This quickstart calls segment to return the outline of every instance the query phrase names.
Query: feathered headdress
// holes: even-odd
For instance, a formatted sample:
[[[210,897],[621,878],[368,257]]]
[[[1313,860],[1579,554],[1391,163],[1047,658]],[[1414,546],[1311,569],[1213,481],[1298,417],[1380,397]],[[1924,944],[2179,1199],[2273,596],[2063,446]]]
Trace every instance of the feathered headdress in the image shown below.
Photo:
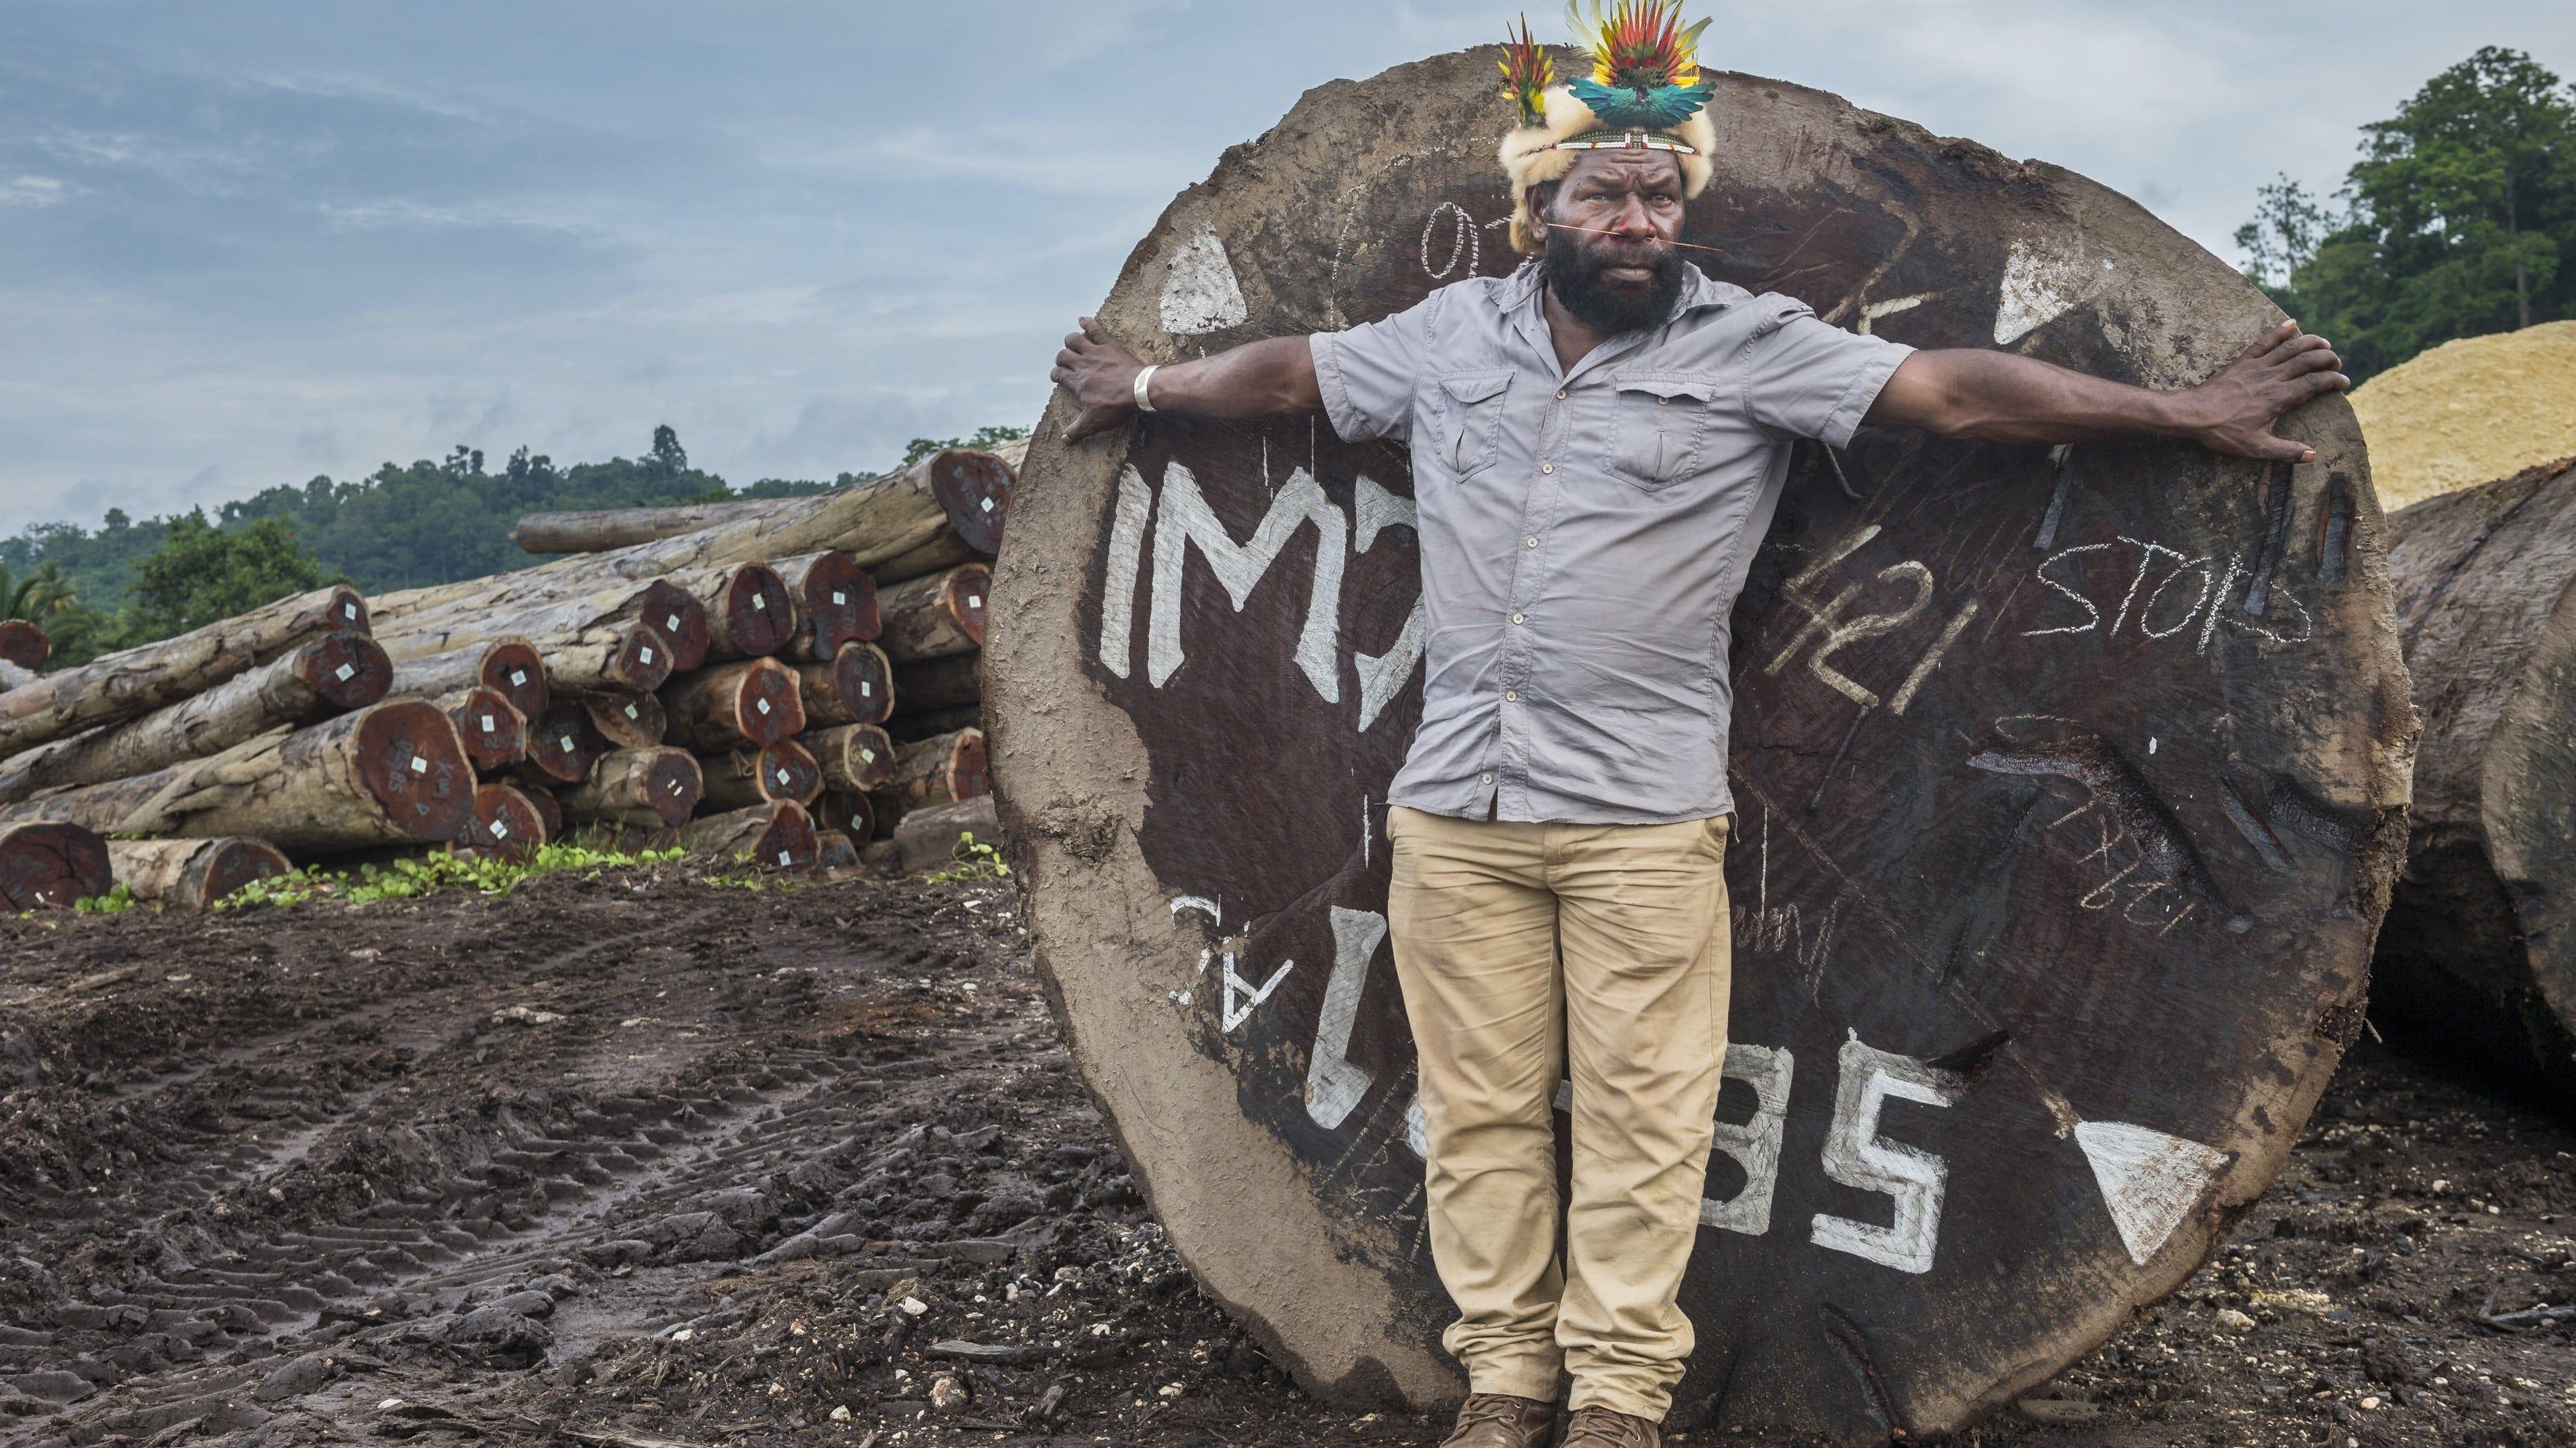
[[[1543,251],[1527,205],[1530,188],[1563,178],[1581,151],[1620,148],[1664,150],[1680,163],[1686,197],[1695,197],[1708,184],[1715,133],[1705,110],[1715,88],[1699,74],[1695,45],[1708,20],[1682,26],[1676,0],[1619,0],[1606,16],[1596,0],[1587,19],[1578,0],[1569,0],[1568,24],[1593,61],[1592,73],[1556,87],[1547,51],[1532,40],[1525,16],[1518,36],[1507,35],[1501,67],[1521,124],[1502,143],[1500,158],[1513,187],[1512,246],[1527,255]]]

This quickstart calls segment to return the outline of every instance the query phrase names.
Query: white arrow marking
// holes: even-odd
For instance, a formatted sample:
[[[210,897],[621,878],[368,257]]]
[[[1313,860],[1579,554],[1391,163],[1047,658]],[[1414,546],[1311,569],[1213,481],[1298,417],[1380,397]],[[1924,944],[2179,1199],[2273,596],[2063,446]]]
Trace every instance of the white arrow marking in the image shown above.
[[[2219,1171],[2227,1165],[2231,1155],[2199,1143],[2124,1122],[2081,1122],[2073,1133],[2087,1158],[2127,1252],[2136,1264],[2146,1266],[2205,1195]]]

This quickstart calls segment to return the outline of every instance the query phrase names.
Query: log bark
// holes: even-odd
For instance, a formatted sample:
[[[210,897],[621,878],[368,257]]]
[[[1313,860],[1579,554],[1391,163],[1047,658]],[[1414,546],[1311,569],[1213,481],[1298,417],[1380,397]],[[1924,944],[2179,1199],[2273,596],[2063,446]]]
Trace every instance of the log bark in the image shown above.
[[[698,759],[706,784],[700,807],[702,812],[717,813],[785,800],[808,806],[823,791],[823,774],[814,756],[792,738],[758,748],[742,748]]]
[[[609,744],[593,724],[579,696],[556,701],[543,716],[532,722],[521,774],[543,783],[577,783],[588,778],[597,759],[609,750]]]
[[[456,728],[470,763],[479,775],[501,770],[526,760],[528,747],[528,720],[499,690],[477,685],[434,700]]]
[[[586,781],[554,792],[565,819],[575,824],[603,823],[648,828],[679,827],[689,819],[703,796],[704,778],[698,762],[684,750],[659,746],[613,751],[601,757]]]
[[[832,549],[849,552],[862,567],[872,567],[934,540],[951,529],[983,555],[997,549],[1012,497],[1011,469],[989,452],[953,448],[929,456],[904,469],[823,494],[768,501],[710,520],[671,509],[607,510],[623,517],[565,521],[566,514],[532,514],[522,519],[518,530],[556,542],[633,537],[638,540],[560,560],[512,575],[554,578],[649,577],[693,566],[764,561]],[[428,589],[394,597],[439,597],[439,590]]]
[[[828,788],[808,809],[819,830],[828,829],[842,833],[858,845],[864,845],[874,837],[876,825],[873,805],[867,795],[836,788]]]
[[[511,539],[526,552],[539,555],[599,552],[752,518],[771,505],[770,500],[750,499],[663,506],[543,512],[524,515],[512,529]]]
[[[130,721],[93,730],[38,748],[0,765],[0,803],[15,803],[45,790],[89,785],[150,773],[187,760],[207,758],[282,725],[301,724],[378,701],[390,687],[394,669],[369,635],[343,630],[308,639],[273,660],[236,675],[191,698]]]
[[[62,791],[0,809],[0,821],[45,820],[78,824],[101,833],[200,838],[243,835],[264,839],[295,857],[419,841],[445,842],[459,834],[472,807],[474,777],[453,724],[435,704],[409,700],[378,704],[298,730],[277,729],[219,755],[129,779]]]
[[[663,743],[667,733],[667,717],[658,696],[649,693],[621,692],[580,696],[579,702],[602,737],[617,748],[645,748]]]
[[[43,677],[34,670],[5,660],[0,660],[0,693],[26,686]]]
[[[531,858],[546,841],[545,815],[531,797],[513,784],[488,781],[477,786],[473,799],[473,808],[463,832],[449,846],[452,853],[474,857],[521,861]]]
[[[949,708],[910,712],[890,718],[884,727],[899,745],[968,728],[981,728],[984,721],[981,705],[969,704]]]
[[[819,871],[833,872],[857,870],[861,863],[857,847],[847,834],[837,830],[817,829],[816,834],[816,857],[815,868]]]
[[[990,587],[990,569],[981,563],[969,563],[882,590],[879,599],[882,627],[878,643],[891,661],[902,663],[974,652],[982,646],[985,633],[985,609]]]
[[[704,659],[718,661],[770,655],[784,650],[800,628],[795,599],[778,573],[764,564],[748,563],[682,571],[665,580],[697,600],[707,619],[708,646]]]
[[[695,820],[681,827],[680,838],[689,850],[729,858],[746,858],[766,869],[808,868],[816,862],[816,832],[806,809],[792,802],[774,802]]]
[[[671,741],[699,753],[714,753],[746,742],[759,747],[801,732],[805,724],[796,673],[774,659],[760,658],[715,666],[675,682],[662,693]]]
[[[113,878],[106,844],[95,831],[71,822],[24,821],[0,825],[0,901],[13,911],[68,907],[80,900],[104,895],[112,888]]]
[[[100,657],[88,664],[52,673],[0,694],[0,760],[90,728],[137,718],[205,691],[285,653],[316,636],[337,631],[368,633],[370,620],[366,602],[351,589],[334,586],[280,601],[237,618],[221,621],[168,640]]]
[[[946,867],[954,861],[960,847],[970,842],[1000,848],[1003,842],[994,798],[988,794],[906,812],[892,835],[901,852],[902,869],[916,872]]]
[[[979,705],[982,697],[982,654],[978,651],[908,664],[894,671],[895,693],[906,713]]]
[[[778,561],[772,564],[797,600],[801,626],[786,653],[806,660],[829,661],[846,642],[874,640],[880,630],[875,581],[845,552],[835,549]]]
[[[1725,634],[1732,737],[1710,740],[1709,773],[1732,781],[1733,1037],[1707,1220],[1682,1294],[1699,1334],[1677,1392],[1689,1434],[1878,1444],[1947,1433],[2060,1371],[2183,1281],[2277,1174],[2360,1018],[2370,941],[2401,855],[2412,711],[2390,621],[2381,520],[2350,409],[2327,397],[2282,420],[2317,461],[2273,470],[2165,440],[2037,450],[1865,427],[1845,450],[1777,443],[1786,486]],[[1062,1032],[1178,1253],[1307,1387],[1338,1400],[1445,1401],[1464,1387],[1435,1345],[1451,1310],[1422,1245],[1422,1160],[1409,1145],[1415,1062],[1386,938],[1387,790],[1420,718],[1421,601],[1414,496],[1509,494],[1649,526],[1700,483],[1648,493],[1592,457],[1559,456],[1552,479],[1414,475],[1400,446],[1341,442],[1321,417],[1246,423],[1154,416],[1069,448],[1061,396],[1038,426],[997,573],[986,672],[1000,804]],[[1683,227],[1712,279],[1803,301],[1824,322],[1923,347],[1999,347],[2125,382],[2172,389],[2209,378],[2282,317],[2245,279],[2141,209],[2094,183],[1761,77],[1708,73],[1727,138]],[[1515,267],[1491,228],[1511,207],[1492,147],[1508,122],[1488,47],[1325,88],[1178,198],[1132,254],[1098,319],[1148,363],[1380,319],[1466,278],[1482,289]],[[1613,748],[1625,636],[1612,624],[1570,640],[1567,624],[1688,606],[1651,575],[1578,599],[1579,568],[1545,550],[1523,576],[1565,666],[1603,665],[1590,716]]]
[[[386,697],[440,699],[477,686],[497,691],[519,714],[532,719],[543,715],[551,703],[549,683],[541,654],[528,639],[503,637],[438,653],[399,659],[393,664],[393,681]]]
[[[794,664],[807,728],[879,723],[891,712],[896,700],[891,667],[881,650],[869,642],[846,643],[831,662]]]
[[[292,867],[284,854],[260,839],[235,837],[208,839],[109,840],[105,843],[115,882],[125,885],[135,898],[172,909],[203,910],[258,880],[287,874]]]
[[[911,810],[967,799],[990,792],[985,736],[980,729],[969,728],[897,746],[894,779],[870,792],[880,820],[897,819]]]
[[[669,580],[609,581],[597,591],[520,598],[502,593],[487,597],[468,596],[439,608],[380,616],[376,632],[397,662],[504,638],[523,638],[547,660],[549,682],[558,689],[636,687],[643,671],[686,672],[704,663],[711,629],[702,602]],[[479,582],[497,591],[515,574]],[[604,662],[594,659],[603,644],[611,646]],[[621,654],[617,647],[631,639],[640,641]]]
[[[2421,503],[2391,516],[2390,572],[2424,734],[2416,764],[2410,852],[2379,939],[2371,1000],[2371,1019],[2391,1044],[2542,1090],[2552,1101],[2576,1101],[2576,910],[2565,897],[2576,887],[2576,846],[2565,826],[2576,803],[2576,763],[2566,754],[2566,722],[2576,692],[2576,458]]]
[[[554,790],[523,778],[514,781],[538,813],[545,827],[546,838],[550,841],[566,838],[567,821]]]
[[[37,624],[21,619],[0,620],[0,660],[30,670],[39,669],[50,657],[51,643],[45,632]]]
[[[859,794],[887,787],[896,780],[897,752],[894,742],[878,726],[859,724],[816,730],[802,736],[799,741],[819,763],[827,788]]]

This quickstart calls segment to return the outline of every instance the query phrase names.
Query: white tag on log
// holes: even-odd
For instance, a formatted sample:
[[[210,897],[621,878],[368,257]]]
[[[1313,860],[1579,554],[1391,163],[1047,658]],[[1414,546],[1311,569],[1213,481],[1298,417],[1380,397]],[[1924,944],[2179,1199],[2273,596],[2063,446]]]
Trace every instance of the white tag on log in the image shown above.
[[[766,607],[766,594],[756,594],[751,604],[755,611],[764,611]]]
[[[511,675],[511,681],[514,687],[524,687],[528,681],[526,670],[514,670]]]
[[[640,650],[640,661],[648,666],[653,660],[653,651],[647,646]]]
[[[756,701],[756,708],[759,713],[765,716],[771,712],[771,704],[765,699]]]
[[[415,754],[411,760],[412,771],[417,774],[425,774],[429,767],[428,762],[424,756]]]
[[[559,738],[559,748],[568,753],[573,752],[576,747],[572,736],[566,735]]]
[[[353,621],[357,618],[357,606],[353,603],[344,603],[344,618]]]
[[[988,497],[981,500],[979,504],[980,511],[988,513],[992,511],[995,505],[994,500]]]
[[[791,852],[783,850],[779,853],[778,862],[781,867],[789,866],[791,859]]]
[[[344,682],[351,678],[356,671],[354,665],[343,663],[336,671],[337,679]]]
[[[872,748],[861,748],[860,753],[863,763],[873,763],[877,755]]]
[[[510,833],[505,821],[495,820],[491,826],[491,833],[497,839],[506,839]]]
[[[496,723],[494,715],[484,714],[480,720],[480,727],[482,731],[488,734],[496,731]]]
[[[778,781],[783,787],[790,783],[790,773],[782,768],[776,772]]]
[[[863,680],[860,691],[863,698],[868,697],[872,697],[872,682]]]
[[[969,595],[966,601],[966,606],[971,610],[980,609],[984,603],[981,595]]]
[[[679,631],[680,625],[680,617],[676,614],[666,617],[666,630],[675,633]]]
[[[639,708],[631,702],[625,706],[624,711],[629,720],[640,720]]]
[[[683,792],[684,787],[682,782],[675,779],[669,782],[668,788],[670,793],[677,795]]]
[[[831,596],[833,604],[837,606],[846,604],[847,600],[845,591],[834,591]]]

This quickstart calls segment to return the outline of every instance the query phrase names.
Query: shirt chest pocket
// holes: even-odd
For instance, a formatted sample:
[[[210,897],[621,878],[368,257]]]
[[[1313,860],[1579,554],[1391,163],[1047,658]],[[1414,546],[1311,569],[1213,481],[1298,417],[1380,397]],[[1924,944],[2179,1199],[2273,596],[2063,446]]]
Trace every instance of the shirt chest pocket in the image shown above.
[[[1631,372],[1616,374],[1607,469],[1632,485],[1649,492],[1660,490],[1697,472],[1707,448],[1718,390],[1716,379],[1708,374]]]
[[[1478,472],[1495,462],[1505,397],[1513,373],[1500,370],[1441,377],[1443,415],[1438,441],[1441,459],[1461,480]]]

